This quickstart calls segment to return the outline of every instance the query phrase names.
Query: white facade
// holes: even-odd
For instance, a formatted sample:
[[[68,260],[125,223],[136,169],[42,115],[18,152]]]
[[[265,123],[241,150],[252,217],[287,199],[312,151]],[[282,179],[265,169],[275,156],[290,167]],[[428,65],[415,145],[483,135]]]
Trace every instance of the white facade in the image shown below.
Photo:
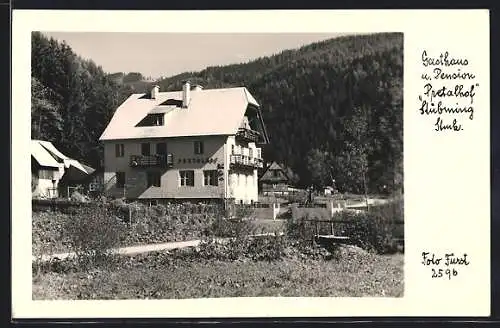
[[[228,180],[228,189],[226,195],[227,198],[234,198],[237,203],[249,204],[258,201],[258,173],[256,168],[243,171],[231,169],[231,155],[241,155],[248,156],[251,158],[261,158],[261,149],[256,147],[255,143],[249,143],[246,145],[239,143],[233,135],[227,138],[226,149],[225,167],[227,168]]]

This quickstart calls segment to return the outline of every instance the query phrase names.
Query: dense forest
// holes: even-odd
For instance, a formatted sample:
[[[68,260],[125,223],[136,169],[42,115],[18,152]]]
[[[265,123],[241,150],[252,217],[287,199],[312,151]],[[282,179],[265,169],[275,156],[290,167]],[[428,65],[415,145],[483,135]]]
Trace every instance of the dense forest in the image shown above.
[[[39,32],[32,32],[31,85],[31,134],[33,139],[41,139],[50,141],[64,153],[94,167],[99,167],[102,156],[102,149],[99,144],[98,140],[112,116],[115,110],[132,92],[131,88],[116,82],[99,66],[92,61],[83,59],[74,53],[69,45],[48,38]]]
[[[308,45],[296,50],[287,50],[273,56],[259,58],[247,63],[210,67],[198,72],[187,72],[158,81],[162,91],[180,90],[182,81],[188,79],[207,88],[246,86],[260,103],[271,142],[264,150],[264,156],[267,161],[275,160],[284,164],[301,186],[313,185],[318,186],[330,185],[333,178],[340,191],[363,192],[387,192],[400,191],[402,187],[403,164],[403,35],[399,33],[382,33],[367,35],[341,37]],[[98,139],[117,106],[132,92],[144,92],[149,86],[139,73],[124,75],[123,73],[107,74],[92,61],[84,60],[73,53],[68,45],[51,40],[38,33],[33,33],[32,54],[32,136],[51,141],[72,156],[85,159],[92,165],[97,165],[100,157]],[[142,83],[133,86],[125,82]]]
[[[273,56],[260,58],[247,63],[207,68],[199,72],[188,72],[159,81],[161,90],[180,90],[183,79],[188,79],[207,88],[246,86],[261,104],[265,123],[272,143],[264,151],[265,160],[276,160],[291,169],[297,176],[301,186],[312,184],[318,186],[330,185],[333,178],[339,190],[361,192],[366,186],[370,192],[392,192],[402,188],[403,121],[403,35],[399,33],[383,33],[369,35],[341,37],[308,45],[296,50],[287,50]]]

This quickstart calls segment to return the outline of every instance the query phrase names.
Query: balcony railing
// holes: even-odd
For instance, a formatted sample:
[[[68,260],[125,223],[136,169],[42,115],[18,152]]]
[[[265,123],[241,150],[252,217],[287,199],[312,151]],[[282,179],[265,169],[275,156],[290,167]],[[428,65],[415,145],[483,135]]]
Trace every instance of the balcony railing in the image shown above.
[[[260,133],[256,131],[250,129],[244,128],[239,128],[237,134],[236,132],[236,137],[247,141],[253,142],[257,142],[261,139],[260,137]]]
[[[130,167],[150,167],[154,166],[159,167],[173,167],[173,158],[172,154],[164,155],[157,154],[155,155],[132,155],[130,158]]]
[[[233,167],[237,167],[258,168],[262,168],[263,166],[263,160],[260,158],[252,157],[245,155],[237,154],[233,154],[231,155],[230,156],[230,163]]]

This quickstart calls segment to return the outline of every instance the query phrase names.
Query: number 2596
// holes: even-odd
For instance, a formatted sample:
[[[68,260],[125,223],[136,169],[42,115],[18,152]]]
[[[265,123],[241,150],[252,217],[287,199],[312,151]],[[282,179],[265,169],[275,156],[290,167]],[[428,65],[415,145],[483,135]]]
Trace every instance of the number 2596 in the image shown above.
[[[433,268],[432,271],[432,278],[446,278],[451,279],[451,277],[459,275],[458,274],[458,272],[454,269],[445,269],[447,270],[439,269],[437,270]]]

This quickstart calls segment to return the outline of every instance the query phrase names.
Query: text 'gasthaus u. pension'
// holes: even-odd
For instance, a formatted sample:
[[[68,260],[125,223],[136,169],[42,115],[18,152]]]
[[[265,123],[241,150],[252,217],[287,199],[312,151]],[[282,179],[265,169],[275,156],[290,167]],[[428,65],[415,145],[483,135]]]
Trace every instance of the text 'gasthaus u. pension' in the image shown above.
[[[421,80],[423,84],[418,96],[419,104],[418,110],[419,114],[431,117],[435,131],[440,132],[444,132],[448,131],[457,132],[464,130],[465,121],[471,121],[474,119],[475,99],[479,85],[476,81],[476,74],[470,70],[470,60],[464,57],[454,57],[447,50],[436,55],[431,53],[423,49],[421,56]]]

